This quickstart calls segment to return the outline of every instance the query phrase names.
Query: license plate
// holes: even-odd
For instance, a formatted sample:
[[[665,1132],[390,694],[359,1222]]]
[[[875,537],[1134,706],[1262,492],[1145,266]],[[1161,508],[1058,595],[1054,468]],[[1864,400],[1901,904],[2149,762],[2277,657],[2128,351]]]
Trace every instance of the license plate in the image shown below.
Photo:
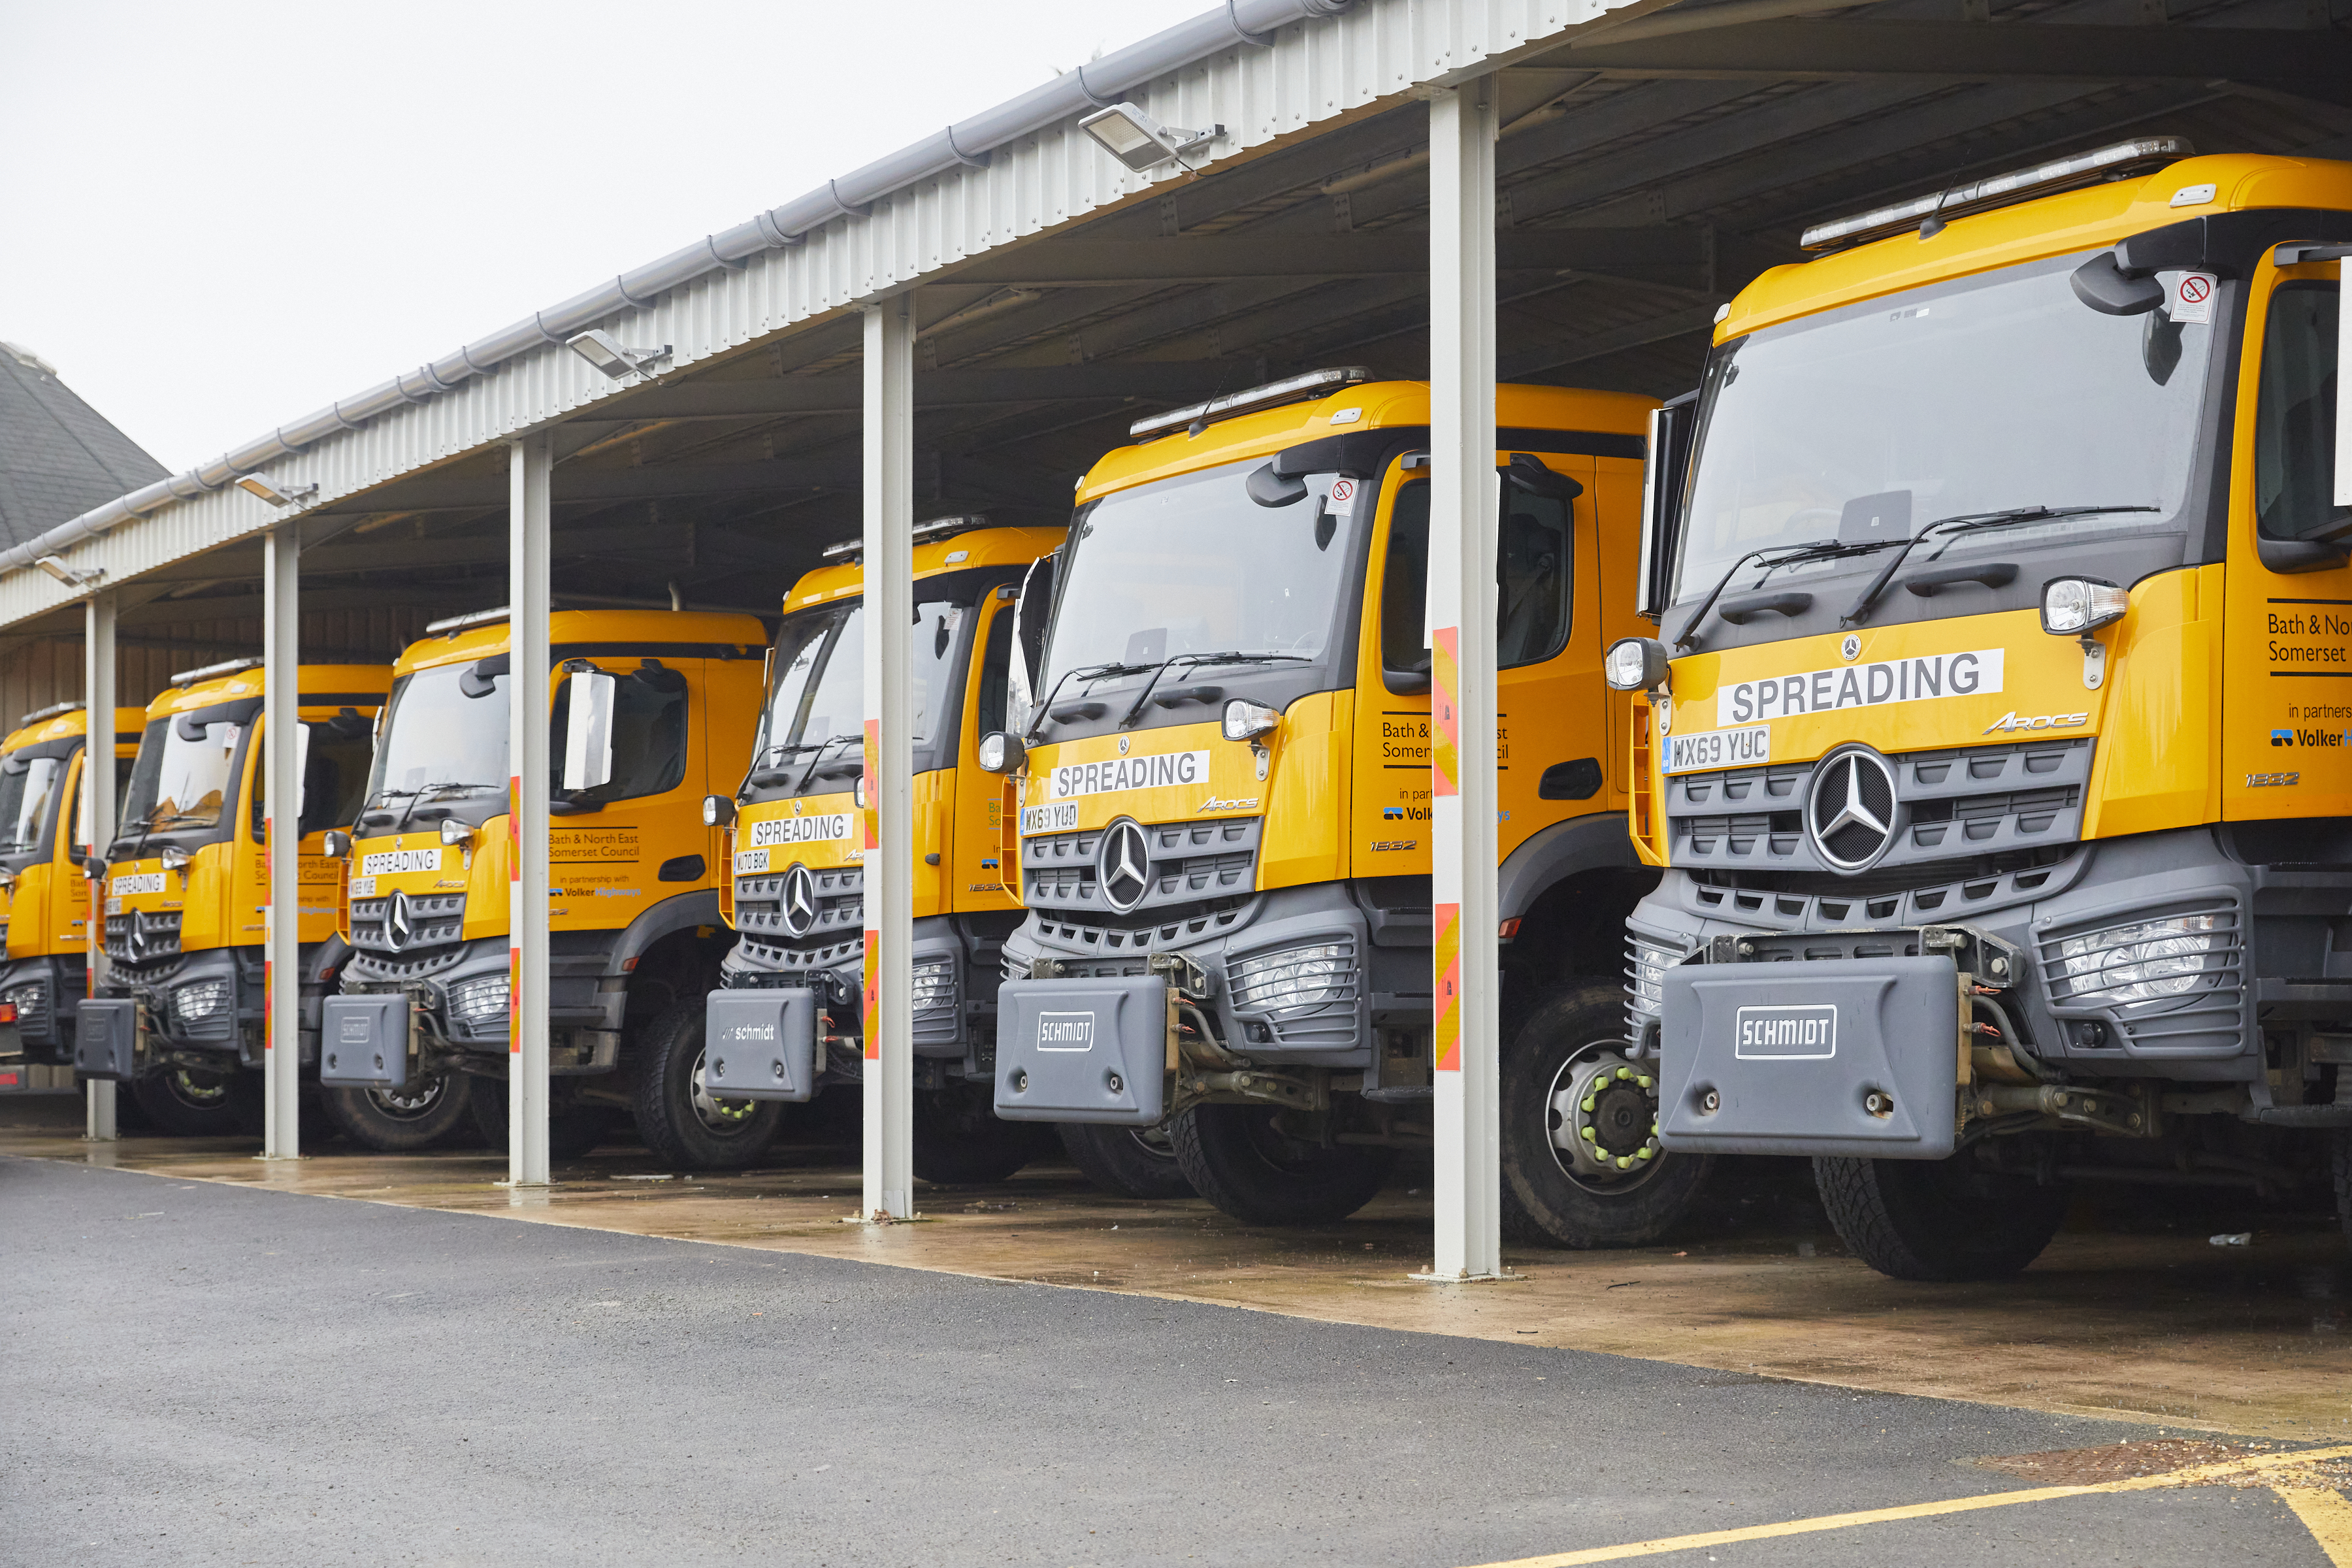
[[[1669,736],[1664,772],[1671,773],[1760,764],[1769,762],[1769,724]]]
[[[733,859],[733,869],[736,875],[766,874],[770,868],[770,850],[766,847],[736,851]]]
[[[1075,830],[1078,825],[1078,808],[1076,801],[1023,808],[1020,818],[1020,830],[1023,835]]]

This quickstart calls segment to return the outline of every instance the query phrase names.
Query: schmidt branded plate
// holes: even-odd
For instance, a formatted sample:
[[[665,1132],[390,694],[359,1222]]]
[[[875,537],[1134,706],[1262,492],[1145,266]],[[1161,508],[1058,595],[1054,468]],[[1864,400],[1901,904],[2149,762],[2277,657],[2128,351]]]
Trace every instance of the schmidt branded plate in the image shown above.
[[[1665,970],[1660,1059],[1660,1139],[1668,1151],[1788,1155],[1843,1154],[1876,1158],[1942,1160],[1955,1150],[1960,1036],[1957,971],[1948,956],[1685,965]]]
[[[408,1083],[410,1002],[404,994],[335,995],[324,999],[321,1013],[320,1081],[325,1087],[387,1090],[404,1089]]]
[[[133,999],[85,999],[78,1006],[74,1066],[85,1077],[125,1081],[137,1076],[139,1004]]]
[[[1770,732],[1769,724],[1721,730],[1669,736],[1664,772],[1674,773],[1761,764],[1769,762]]]
[[[707,999],[703,1086],[712,1095],[762,1100],[807,1101],[813,1095],[817,1067],[817,1002],[814,991],[803,987],[714,991]]]
[[[1006,981],[999,992],[995,1110],[1005,1120],[1150,1126],[1164,1114],[1164,1075],[1169,1060],[1169,991],[1162,977]]]
[[[1718,691],[1716,718],[1736,725],[1779,718],[1874,706],[2000,693],[2003,689],[2003,649],[1991,648],[1867,662],[1728,683]]]

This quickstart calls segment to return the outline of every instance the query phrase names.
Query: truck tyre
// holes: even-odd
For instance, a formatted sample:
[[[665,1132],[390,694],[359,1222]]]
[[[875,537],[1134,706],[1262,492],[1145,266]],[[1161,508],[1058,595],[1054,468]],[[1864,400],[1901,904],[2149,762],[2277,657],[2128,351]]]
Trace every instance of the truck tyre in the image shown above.
[[[466,1120],[475,1080],[463,1073],[431,1075],[408,1089],[397,1091],[338,1088],[322,1088],[321,1100],[328,1118],[346,1136],[362,1147],[387,1153],[422,1150],[438,1142]]]
[[[1818,1191],[1831,1219],[1848,1249],[1884,1275],[1910,1281],[1951,1282],[2001,1279],[2021,1270],[2043,1251],[2064,1218],[2071,1194],[2066,1184],[2042,1185],[2028,1178],[1984,1171],[1966,1153],[1937,1162],[1818,1156],[1813,1161]]]
[[[1169,1125],[1178,1164],[1198,1194],[1221,1211],[1247,1223],[1264,1225],[1314,1225],[1339,1221],[1356,1212],[1375,1196],[1395,1161],[1395,1150],[1352,1144],[1329,1148],[1288,1138],[1275,1127],[1273,1107],[1213,1103],[1195,1106],[1177,1116]]]
[[[576,1103],[551,1105],[549,1119],[549,1152],[551,1160],[571,1161],[583,1158],[606,1140],[619,1113],[608,1105]],[[477,1079],[471,1083],[470,1115],[476,1134],[488,1150],[503,1152],[509,1146],[507,1085],[500,1079]]]
[[[233,1069],[218,1072],[169,1066],[142,1076],[132,1082],[131,1093],[152,1127],[168,1135],[195,1137],[229,1136],[260,1130],[258,1076]]]
[[[1166,1130],[1062,1122],[1055,1127],[1066,1152],[1077,1169],[1101,1190],[1117,1196],[1137,1199],[1171,1199],[1194,1196],[1194,1189],[1177,1163],[1171,1140]]]
[[[1656,1142],[1655,1069],[1625,1058],[1623,994],[1620,987],[1595,980],[1553,993],[1529,1007],[1500,1061],[1501,1229],[1514,1242],[1579,1248],[1638,1247],[1656,1242],[1686,1210],[1708,1178],[1712,1155],[1666,1153]]]
[[[999,1120],[993,1113],[991,1085],[966,1081],[936,1090],[919,1090],[914,1094],[912,1165],[914,1175],[926,1182],[945,1184],[992,1184],[1007,1180],[1038,1155],[1046,1131],[1036,1124]]]
[[[714,1097],[703,1088],[706,1005],[699,996],[678,1004],[658,1016],[635,1041],[632,1107],[639,1135],[657,1161],[687,1170],[733,1170],[750,1167],[764,1157],[776,1134],[784,1110],[782,1102]]]

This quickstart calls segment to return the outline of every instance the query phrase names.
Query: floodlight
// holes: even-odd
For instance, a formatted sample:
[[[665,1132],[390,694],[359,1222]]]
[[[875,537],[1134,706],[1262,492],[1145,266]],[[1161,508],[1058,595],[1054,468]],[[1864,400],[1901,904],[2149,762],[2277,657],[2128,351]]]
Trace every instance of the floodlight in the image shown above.
[[[1206,145],[1224,132],[1222,124],[1199,132],[1164,125],[1133,104],[1116,103],[1079,121],[1079,127],[1129,169],[1141,174],[1169,161],[1181,161],[1182,154]]]
[[[103,569],[78,570],[68,565],[61,556],[50,554],[37,558],[35,564],[56,580],[72,588],[87,588],[94,585],[105,576]]]
[[[275,507],[284,507],[316,496],[320,487],[316,481],[295,485],[276,485],[259,474],[248,474],[238,477],[236,481],[238,488]]]
[[[592,328],[567,340],[567,345],[606,376],[619,381],[635,374],[648,374],[650,366],[671,356],[673,347],[666,344],[655,350],[625,347],[604,331]]]

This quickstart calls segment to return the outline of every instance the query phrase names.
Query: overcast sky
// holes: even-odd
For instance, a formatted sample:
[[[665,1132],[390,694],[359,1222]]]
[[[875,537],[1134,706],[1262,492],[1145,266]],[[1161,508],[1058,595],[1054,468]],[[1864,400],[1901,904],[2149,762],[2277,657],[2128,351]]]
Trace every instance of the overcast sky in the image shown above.
[[[1210,8],[1209,0],[407,0],[369,5],[250,0],[0,0],[0,336],[43,354],[68,384],[175,472],[790,197],[1105,52]]]

